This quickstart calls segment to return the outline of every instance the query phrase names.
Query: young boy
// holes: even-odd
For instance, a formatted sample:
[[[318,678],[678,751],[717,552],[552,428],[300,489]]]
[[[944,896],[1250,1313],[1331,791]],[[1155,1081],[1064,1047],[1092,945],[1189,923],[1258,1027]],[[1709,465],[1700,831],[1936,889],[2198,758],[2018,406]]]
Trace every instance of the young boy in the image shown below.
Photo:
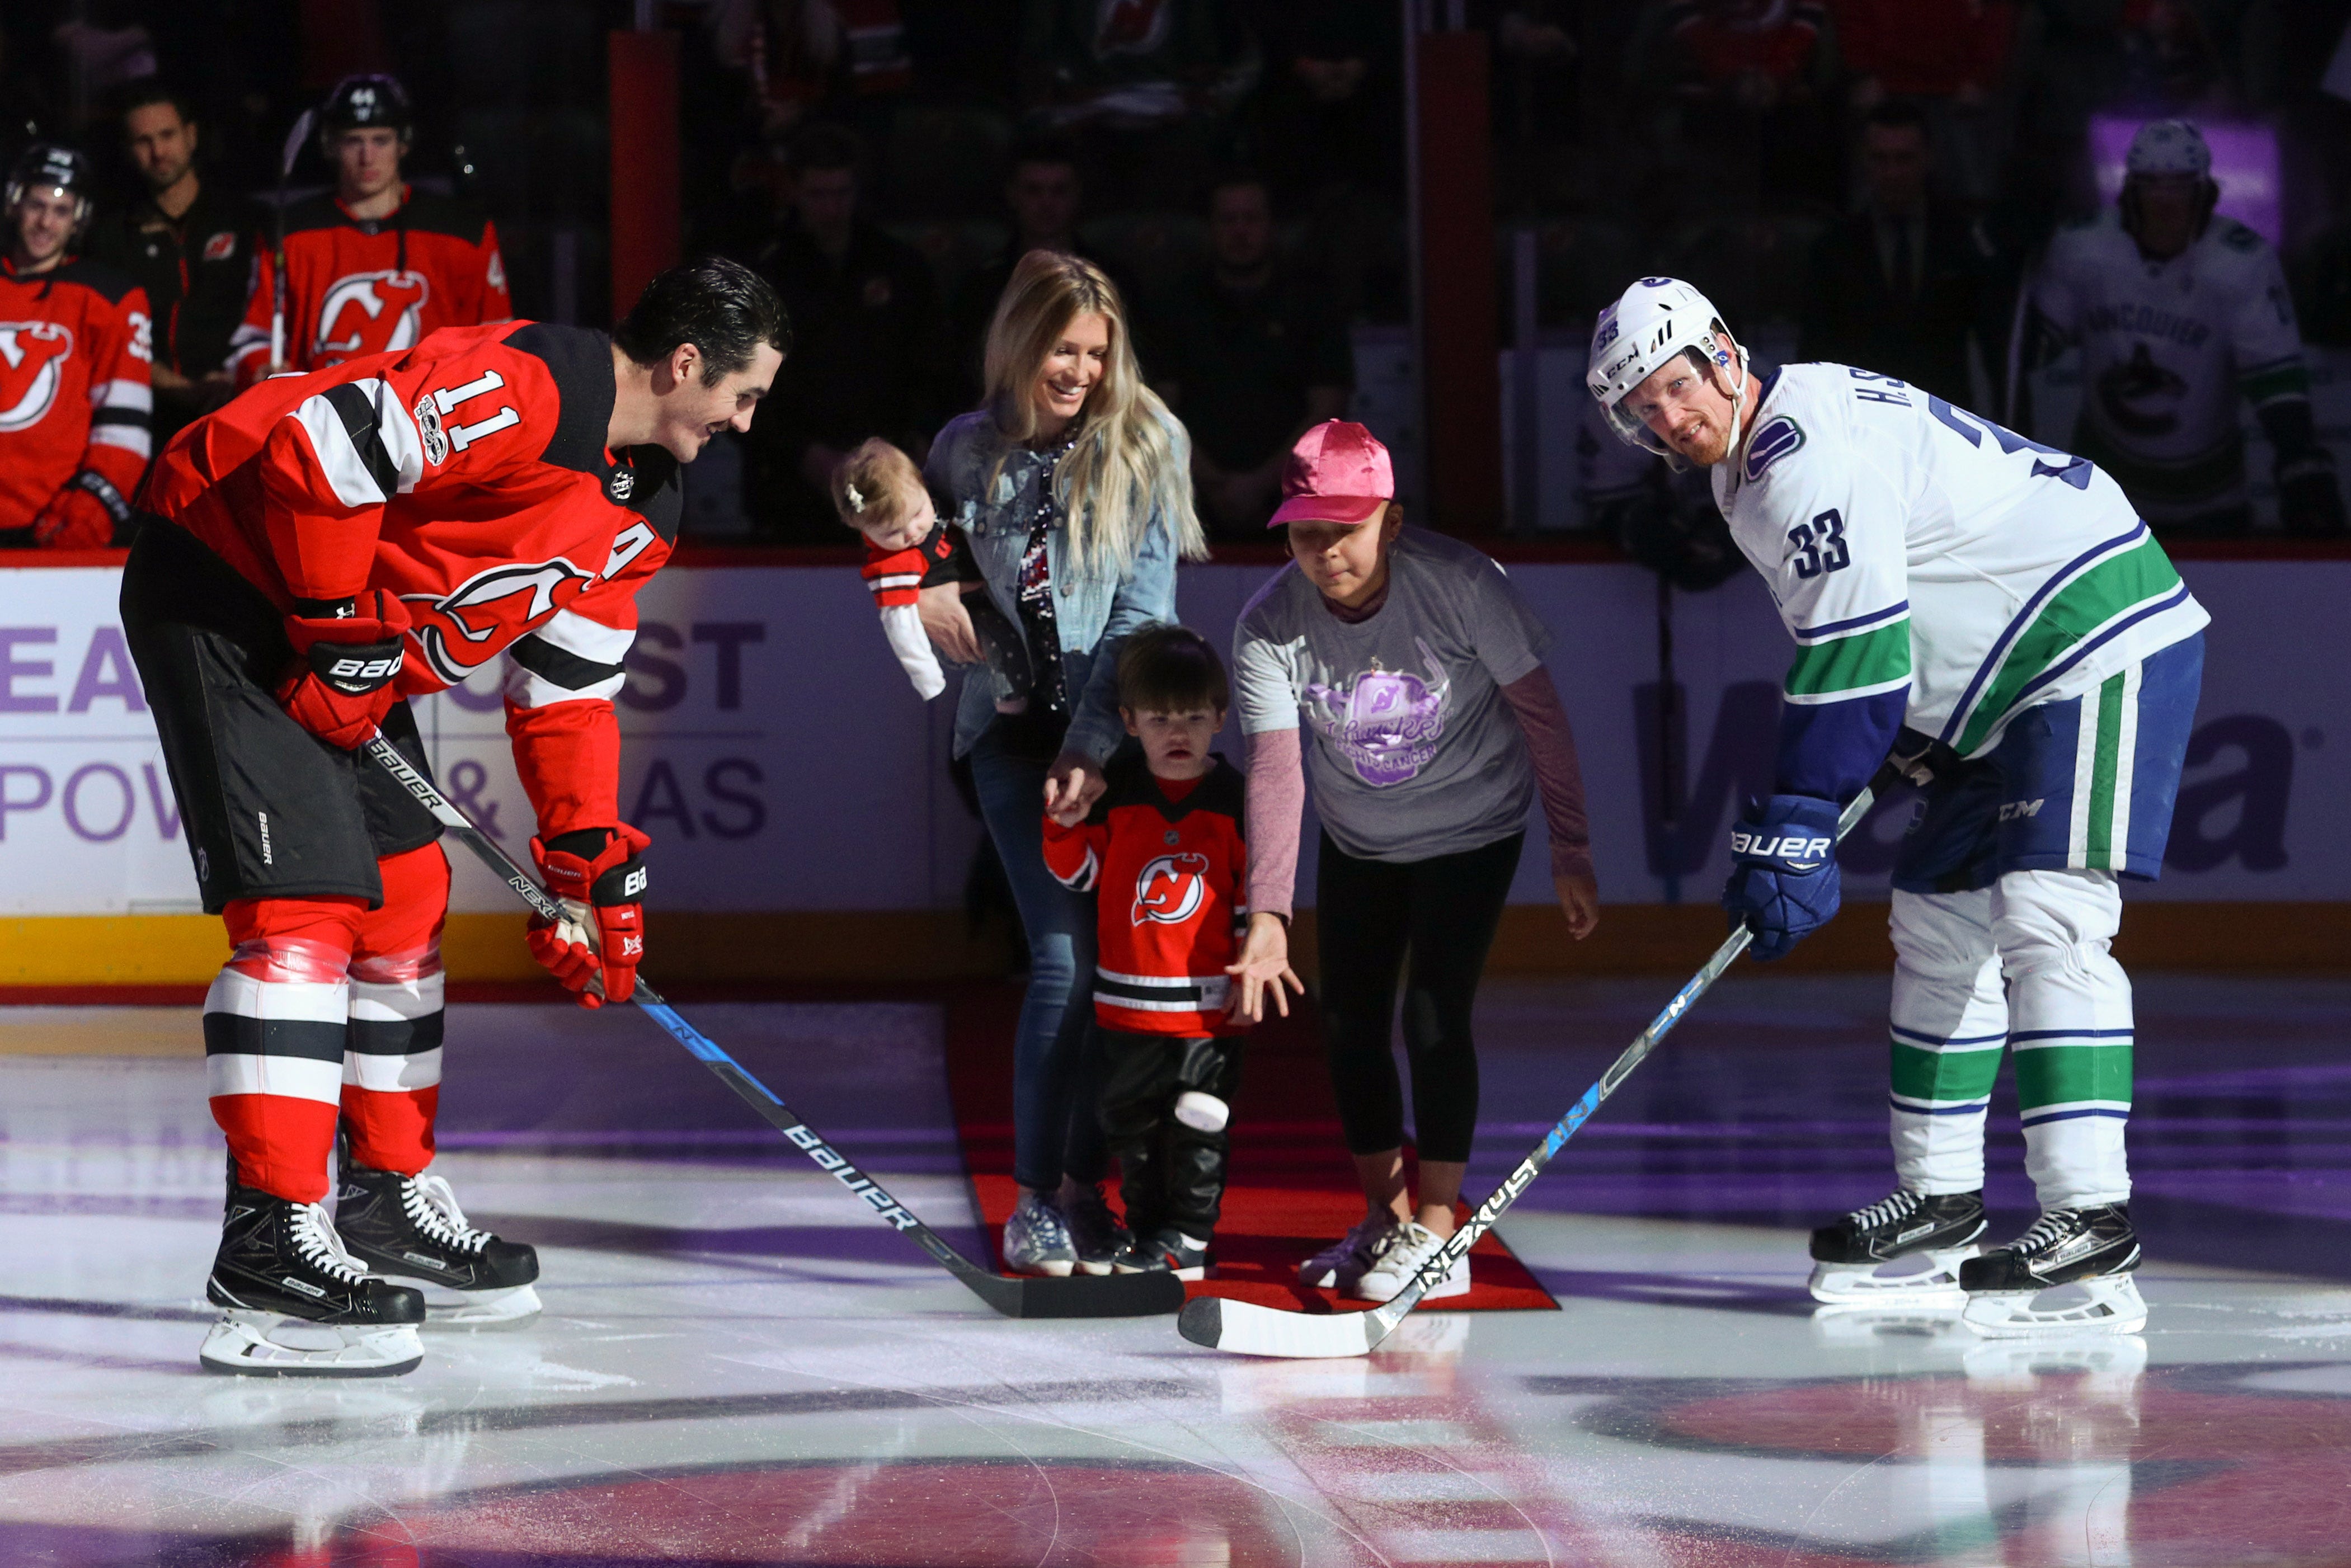
[[[1047,818],[1043,850],[1049,868],[1069,888],[1099,895],[1098,962],[1092,994],[1107,1058],[1100,1119],[1123,1171],[1122,1194],[1132,1239],[1113,1260],[1117,1272],[1169,1270],[1186,1281],[1204,1277],[1225,1181],[1230,1099],[1238,1088],[1241,1022],[1228,1017],[1231,965],[1245,916],[1244,778],[1209,748],[1230,704],[1227,673],[1209,642],[1189,628],[1158,623],[1131,634],[1119,653],[1120,699],[1127,730],[1141,741],[1142,758],[1113,759],[1107,770],[1108,789],[1084,817]]]
[[[958,583],[995,687],[997,711],[1012,715],[1025,711],[1032,675],[1021,633],[989,599],[965,535],[941,519],[918,469],[904,452],[885,441],[872,438],[856,448],[835,470],[831,487],[842,522],[863,536],[867,549],[861,574],[874,594],[886,638],[920,695],[926,701],[945,689],[945,677],[916,609],[921,588],[948,582]]]

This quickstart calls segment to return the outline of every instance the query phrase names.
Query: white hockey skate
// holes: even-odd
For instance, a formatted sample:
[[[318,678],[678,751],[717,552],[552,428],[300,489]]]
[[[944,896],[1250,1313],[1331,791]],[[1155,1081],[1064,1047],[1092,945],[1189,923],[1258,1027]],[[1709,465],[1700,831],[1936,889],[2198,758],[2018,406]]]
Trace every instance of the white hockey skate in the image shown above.
[[[232,1188],[225,1217],[223,1240],[207,1284],[206,1300],[225,1312],[200,1348],[200,1362],[207,1371],[243,1375],[350,1377],[400,1375],[419,1366],[423,1353],[415,1328],[426,1315],[421,1293],[375,1277],[343,1249],[324,1209],[240,1186]]]
[[[1958,1273],[1962,1263],[1980,1251],[1976,1244],[1986,1226],[1980,1193],[1925,1196],[1899,1189],[1890,1197],[1813,1231],[1810,1250],[1815,1264],[1807,1288],[1815,1300],[1835,1309],[1887,1306],[1959,1308],[1965,1299]]]
[[[2018,1240],[1962,1264],[1959,1279],[1968,1299],[1960,1319],[1969,1328],[1989,1338],[2010,1338],[2055,1333],[2136,1333],[2145,1326],[2148,1311],[2132,1276],[2141,1256],[2126,1203],[2079,1209],[2053,1209],[2043,1214]]]

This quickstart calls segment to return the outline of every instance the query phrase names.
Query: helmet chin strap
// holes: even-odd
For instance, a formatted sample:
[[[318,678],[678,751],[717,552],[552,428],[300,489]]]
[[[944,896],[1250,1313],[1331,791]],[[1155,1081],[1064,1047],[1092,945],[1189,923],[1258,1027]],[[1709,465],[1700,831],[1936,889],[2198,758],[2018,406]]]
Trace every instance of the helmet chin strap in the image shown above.
[[[1744,392],[1748,377],[1746,351],[1733,339],[1732,344],[1736,359],[1732,372],[1733,385],[1730,395],[1732,412],[1729,434],[1723,461],[1730,461],[1736,458],[1742,436]]]

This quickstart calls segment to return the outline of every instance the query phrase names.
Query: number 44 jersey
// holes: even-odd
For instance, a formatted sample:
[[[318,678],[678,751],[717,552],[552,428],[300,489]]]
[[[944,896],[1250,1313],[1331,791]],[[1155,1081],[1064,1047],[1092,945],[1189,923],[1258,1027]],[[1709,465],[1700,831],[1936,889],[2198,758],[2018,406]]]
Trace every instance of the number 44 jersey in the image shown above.
[[[2116,482],[2086,460],[2033,443],[1900,381],[1834,363],[1788,365],[1761,385],[1745,448],[1713,469],[1714,494],[1739,546],[1763,578],[1799,650],[1784,684],[1780,789],[1846,800],[1874,770],[1902,724],[1972,758],[1989,750],[2011,716],[2037,704],[2080,695],[2136,661],[2198,632],[2209,620]]]
[[[611,706],[637,625],[634,592],[669,556],[683,507],[676,459],[658,447],[611,453],[604,443],[617,392],[610,339],[601,332],[546,323],[505,323],[434,331],[413,348],[263,382],[180,433],[155,465],[147,507],[192,533],[285,611],[298,599],[338,601],[374,587],[399,596],[413,622],[400,689],[412,696],[460,683],[505,653],[503,685],[518,764],[546,833],[614,822],[619,732]]]

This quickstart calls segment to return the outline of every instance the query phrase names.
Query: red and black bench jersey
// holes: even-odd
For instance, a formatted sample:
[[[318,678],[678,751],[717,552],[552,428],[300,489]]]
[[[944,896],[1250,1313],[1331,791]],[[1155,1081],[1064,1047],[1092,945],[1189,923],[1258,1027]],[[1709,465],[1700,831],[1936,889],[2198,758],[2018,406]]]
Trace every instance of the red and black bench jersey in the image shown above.
[[[1098,961],[1092,993],[1098,1019],[1104,1027],[1132,1032],[1192,1037],[1236,1032],[1242,1027],[1225,1017],[1231,987],[1225,967],[1235,962],[1247,914],[1247,858],[1244,837],[1245,778],[1218,756],[1209,772],[1189,786],[1155,779],[1140,758],[1119,759],[1106,771],[1107,789],[1083,823],[1071,829],[1045,821],[1043,856],[1055,877],[1073,891],[1096,893],[1098,903]]]
[[[152,329],[147,298],[126,276],[99,264],[74,258],[46,272],[21,276],[0,259],[0,530],[30,529],[59,495],[86,473],[110,487],[118,506],[134,495],[152,453]],[[101,507],[84,506],[46,538],[25,534],[14,541],[59,548],[104,548],[111,541],[114,521]]]
[[[616,395],[609,336],[589,329],[512,322],[438,331],[408,350],[352,361],[327,371],[267,380],[183,430],[158,460],[146,504],[195,536],[285,610],[297,599],[338,600],[373,587],[398,594],[413,621],[400,690],[412,695],[459,683],[502,653],[511,656],[504,685],[517,764],[545,833],[616,823],[619,735],[611,704],[638,622],[633,594],[670,555],[683,507],[678,462],[656,446],[614,455],[603,445]]]
[[[383,219],[354,219],[332,195],[309,198],[287,208],[283,263],[287,279],[285,351],[287,369],[320,370],[366,355],[410,348],[440,329],[506,322],[513,310],[495,229],[477,211],[452,198],[412,190],[398,211]],[[245,319],[231,340],[229,367],[242,384],[267,374],[277,265],[273,235],[261,255]]]

